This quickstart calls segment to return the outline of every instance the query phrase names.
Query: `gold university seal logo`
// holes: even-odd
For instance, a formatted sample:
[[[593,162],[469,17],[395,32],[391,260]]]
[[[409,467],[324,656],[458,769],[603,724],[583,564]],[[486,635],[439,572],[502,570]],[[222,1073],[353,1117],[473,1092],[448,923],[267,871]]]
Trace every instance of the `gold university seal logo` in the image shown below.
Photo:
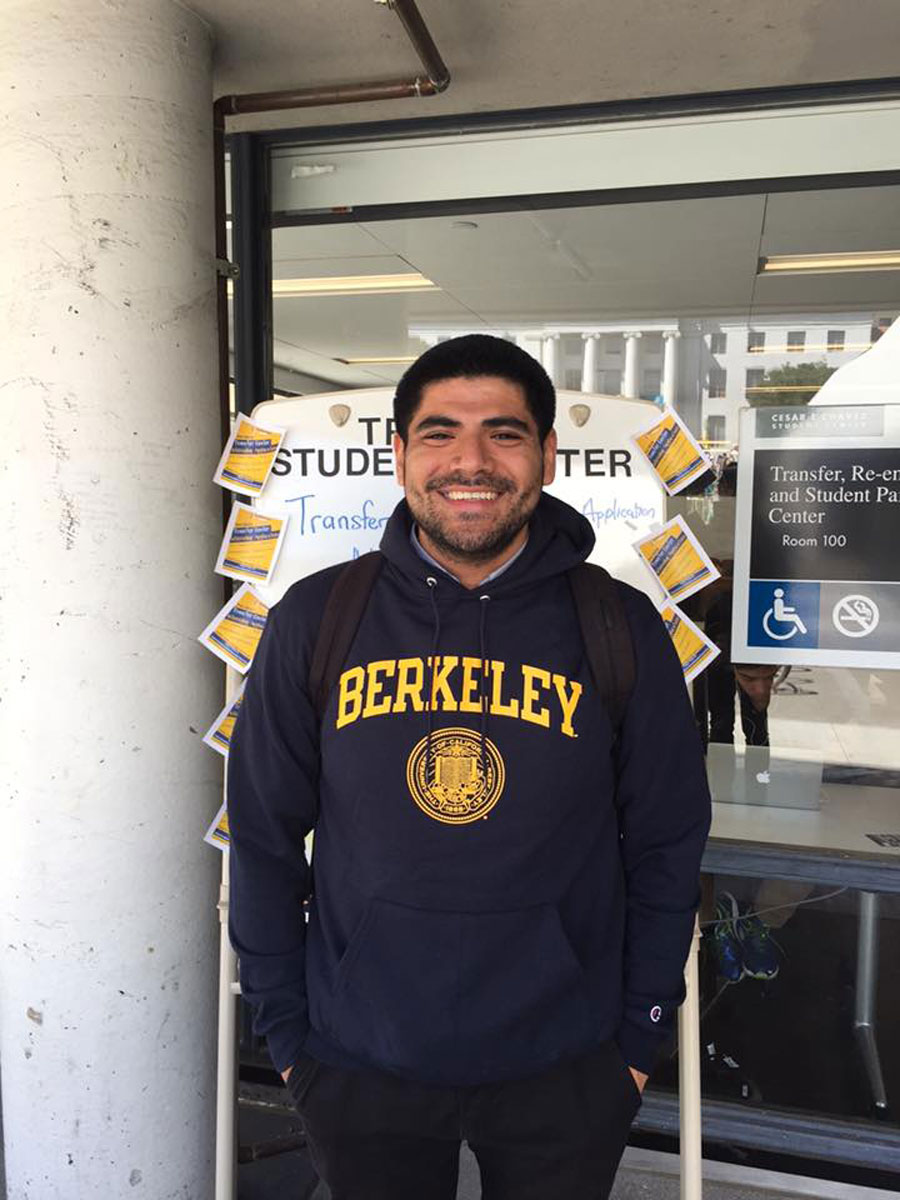
[[[431,755],[428,754],[428,737],[423,738],[410,753],[407,766],[407,780],[410,792],[417,805],[429,816],[442,822],[454,824],[469,823],[485,816],[499,800],[505,784],[505,767],[499,751],[490,740],[485,739],[483,763],[481,739],[476,732],[465,728],[445,728],[433,732],[431,736]]]

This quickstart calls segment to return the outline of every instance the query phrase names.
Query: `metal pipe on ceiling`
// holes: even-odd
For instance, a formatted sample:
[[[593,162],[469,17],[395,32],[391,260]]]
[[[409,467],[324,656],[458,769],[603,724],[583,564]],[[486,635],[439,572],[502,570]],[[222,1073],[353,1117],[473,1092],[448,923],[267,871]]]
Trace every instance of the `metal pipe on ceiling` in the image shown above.
[[[450,83],[450,74],[418,9],[414,0],[375,0],[394,11],[403,25],[436,92],[442,92]]]
[[[388,80],[364,84],[340,84],[272,92],[226,96],[215,102],[221,106],[225,116],[240,115],[272,111],[374,100],[386,100],[435,94],[436,90],[427,78],[418,77],[411,79]]]
[[[220,411],[223,439],[227,437],[230,425],[227,281],[231,272],[227,260],[225,153],[226,118],[231,116],[317,106],[431,96],[444,91],[450,84],[450,73],[442,58],[414,0],[375,0],[396,13],[416,52],[426,74],[407,79],[397,79],[364,83],[350,83],[221,97],[215,101],[213,118],[215,190],[215,254],[217,262],[217,309],[219,336],[219,353],[218,358]]]

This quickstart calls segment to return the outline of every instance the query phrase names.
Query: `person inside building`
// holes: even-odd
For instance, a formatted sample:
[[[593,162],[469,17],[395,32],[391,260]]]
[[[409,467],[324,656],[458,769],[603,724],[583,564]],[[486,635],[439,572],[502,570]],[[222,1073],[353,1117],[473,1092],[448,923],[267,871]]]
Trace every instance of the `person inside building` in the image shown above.
[[[678,659],[655,607],[645,595],[583,565],[595,546],[589,521],[542,489],[553,481],[556,450],[554,387],[542,367],[520,347],[476,334],[437,344],[407,370],[395,392],[396,466],[405,495],[386,526],[374,571],[340,565],[296,582],[271,611],[231,742],[228,787],[231,852],[230,932],[240,963],[242,989],[303,1119],[314,1164],[336,1200],[453,1200],[463,1138],[479,1160],[484,1196],[493,1200],[601,1200],[607,1196],[647,1079],[683,996],[683,970],[699,895],[699,865],[711,817],[701,746]],[[319,685],[325,613],[332,646],[344,627],[350,590],[364,610],[330,687]],[[315,829],[311,866],[303,841]]]

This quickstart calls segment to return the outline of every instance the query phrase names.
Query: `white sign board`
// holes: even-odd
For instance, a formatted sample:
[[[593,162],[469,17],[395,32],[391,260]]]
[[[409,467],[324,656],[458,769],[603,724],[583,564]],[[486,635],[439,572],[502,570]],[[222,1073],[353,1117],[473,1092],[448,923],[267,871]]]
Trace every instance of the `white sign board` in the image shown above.
[[[253,411],[256,421],[285,428],[287,432],[259,502],[268,514],[289,516],[288,528],[271,584],[256,588],[267,604],[274,604],[296,579],[378,547],[387,521],[403,493],[395,480],[391,441],[393,388],[355,390],[264,402]],[[598,539],[591,558],[658,601],[663,594],[633,548],[633,542],[666,518],[663,490],[648,463],[631,442],[632,436],[646,428],[653,406],[646,402],[560,391],[557,400],[558,461],[556,481],[548,490],[586,516]]]

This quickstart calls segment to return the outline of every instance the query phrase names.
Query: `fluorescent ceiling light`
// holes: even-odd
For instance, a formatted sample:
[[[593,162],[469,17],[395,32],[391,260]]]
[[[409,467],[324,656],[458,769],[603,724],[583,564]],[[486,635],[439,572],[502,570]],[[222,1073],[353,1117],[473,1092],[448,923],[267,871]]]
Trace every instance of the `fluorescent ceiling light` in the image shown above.
[[[274,298],[319,297],[337,295],[358,296],[439,290],[436,284],[418,272],[402,274],[373,275],[272,280],[272,293]]]
[[[377,295],[440,290],[436,284],[418,272],[401,274],[289,279],[272,280],[272,298],[292,298]],[[227,291],[229,296],[233,295],[234,288],[232,280],[228,280]]]
[[[336,356],[335,361],[347,365],[377,365],[400,364],[409,364],[415,361],[417,356],[379,356],[357,357],[344,357]]]
[[[900,269],[900,251],[860,252],[800,255],[777,255],[759,258],[758,274],[807,274],[896,270]]]

